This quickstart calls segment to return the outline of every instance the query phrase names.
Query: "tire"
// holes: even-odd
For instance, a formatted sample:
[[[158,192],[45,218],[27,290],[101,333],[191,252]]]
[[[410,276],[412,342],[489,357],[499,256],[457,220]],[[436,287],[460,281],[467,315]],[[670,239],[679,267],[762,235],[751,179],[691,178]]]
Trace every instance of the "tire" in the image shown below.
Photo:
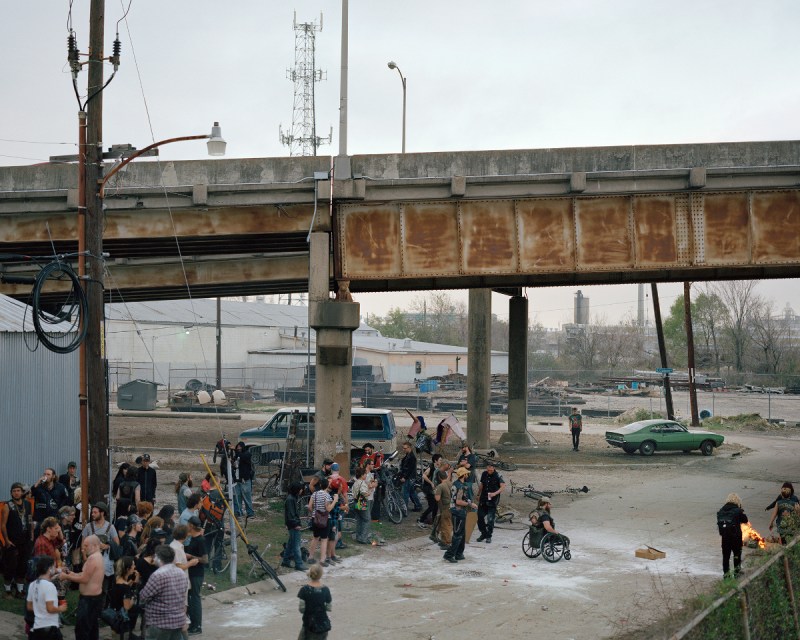
[[[546,535],[542,543],[542,555],[549,563],[556,563],[562,558],[566,550],[566,546],[561,536],[553,533]]]
[[[530,529],[525,535],[522,541],[522,548],[523,552],[527,557],[532,558],[536,558],[541,552],[541,547],[532,547],[530,540]]]
[[[287,591],[286,587],[279,578],[272,566],[262,558],[258,552],[254,550],[250,554],[266,575],[270,577],[283,592]]]
[[[273,498],[281,496],[280,485],[280,477],[278,473],[275,473],[267,478],[261,493],[262,498]]]
[[[634,447],[630,445],[625,445],[623,446],[623,450],[626,454],[633,455],[636,451],[636,447]]]
[[[700,447],[701,453],[705,456],[712,456],[714,448],[714,444],[711,440],[706,440],[701,443]]]
[[[402,521],[403,517],[400,505],[394,492],[388,491],[387,492],[383,502],[383,506],[389,518],[393,523],[398,524]]]
[[[501,461],[498,460],[495,464],[499,469],[507,471],[514,471],[518,469],[517,465],[511,462]]]
[[[650,456],[654,453],[655,449],[655,443],[652,441],[644,441],[639,448],[640,454],[644,456]]]

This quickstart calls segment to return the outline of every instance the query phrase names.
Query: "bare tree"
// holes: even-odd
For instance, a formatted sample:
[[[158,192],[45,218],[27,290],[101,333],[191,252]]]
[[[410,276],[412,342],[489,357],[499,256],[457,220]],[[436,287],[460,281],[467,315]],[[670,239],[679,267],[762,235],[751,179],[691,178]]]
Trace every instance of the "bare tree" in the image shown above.
[[[774,309],[774,302],[761,302],[753,311],[752,318],[752,339],[759,352],[763,369],[766,373],[777,374],[786,350],[789,334],[789,326],[784,316],[776,316]]]
[[[692,305],[693,326],[695,330],[695,346],[699,363],[705,366],[712,365],[718,376],[720,372],[721,350],[721,334],[727,313],[725,305],[719,296],[707,285],[703,292],[699,293]]]
[[[755,290],[758,280],[747,280],[745,281],[731,281],[715,283],[713,290],[725,305],[726,313],[724,328],[724,333],[730,344],[734,366],[737,372],[743,372],[745,365],[746,356],[751,340],[751,321],[754,309],[759,305],[760,299]]]

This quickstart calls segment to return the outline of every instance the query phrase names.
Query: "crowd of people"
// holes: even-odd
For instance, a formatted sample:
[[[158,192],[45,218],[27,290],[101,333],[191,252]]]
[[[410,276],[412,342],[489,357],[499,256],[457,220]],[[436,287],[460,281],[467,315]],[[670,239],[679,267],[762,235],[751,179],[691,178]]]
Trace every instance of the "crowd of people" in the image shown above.
[[[0,545],[5,597],[25,600],[27,632],[33,639],[58,640],[67,606],[66,596],[69,589],[78,590],[78,603],[74,613],[76,640],[98,640],[101,620],[110,626],[120,640],[136,640],[142,637],[164,640],[177,640],[202,633],[202,603],[200,592],[208,559],[204,534],[209,527],[222,527],[221,512],[204,511],[201,504],[202,490],[194,488],[191,473],[181,473],[174,489],[175,501],[156,508],[157,470],[148,453],[131,462],[121,463],[111,489],[115,504],[114,515],[105,501],[94,501],[84,524],[80,516],[81,490],[74,461],[60,477],[49,467],[31,487],[15,481],[10,488],[10,500],[0,503]],[[211,501],[217,499],[206,478],[203,484]]]

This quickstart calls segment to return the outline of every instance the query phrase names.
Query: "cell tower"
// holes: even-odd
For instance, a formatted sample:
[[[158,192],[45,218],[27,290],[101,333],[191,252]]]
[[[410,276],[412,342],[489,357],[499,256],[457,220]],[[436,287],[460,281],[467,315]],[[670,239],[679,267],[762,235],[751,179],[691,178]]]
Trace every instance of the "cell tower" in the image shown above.
[[[315,68],[315,45],[316,33],[322,31],[322,13],[318,26],[316,22],[297,23],[295,11],[294,20],[295,42],[295,56],[294,67],[287,70],[287,76],[294,84],[294,105],[291,131],[286,134],[280,126],[279,133],[281,143],[289,147],[289,156],[316,156],[318,147],[323,144],[330,144],[332,140],[332,126],[328,137],[317,136],[316,129],[315,104],[315,84],[326,78],[326,73]]]

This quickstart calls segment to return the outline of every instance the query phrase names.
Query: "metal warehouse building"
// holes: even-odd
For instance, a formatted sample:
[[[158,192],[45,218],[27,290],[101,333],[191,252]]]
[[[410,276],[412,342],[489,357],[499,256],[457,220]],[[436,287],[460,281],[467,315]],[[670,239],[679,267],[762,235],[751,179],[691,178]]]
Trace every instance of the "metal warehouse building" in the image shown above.
[[[49,351],[39,343],[33,330],[30,307],[0,294],[0,434],[3,444],[3,460],[0,466],[0,499],[8,500],[11,482],[35,483],[45,467],[54,467],[58,474],[65,473],[68,461],[79,460],[78,351],[63,355]]]

